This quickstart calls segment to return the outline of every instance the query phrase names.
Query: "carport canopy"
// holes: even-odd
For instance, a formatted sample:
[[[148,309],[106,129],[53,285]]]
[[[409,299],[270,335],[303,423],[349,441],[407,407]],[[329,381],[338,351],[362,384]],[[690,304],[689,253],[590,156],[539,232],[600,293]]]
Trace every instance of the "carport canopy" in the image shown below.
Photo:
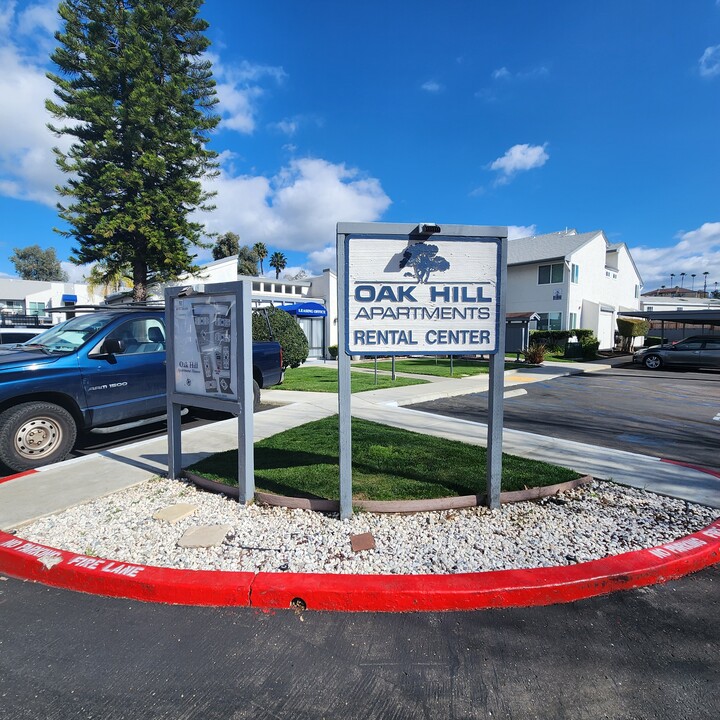
[[[702,326],[706,325],[720,329],[720,307],[704,310],[669,310],[647,311],[627,311],[619,312],[618,316],[625,317],[642,318],[651,321],[656,321],[661,323],[661,333],[664,338],[665,322],[671,322],[686,325]]]
[[[673,322],[691,325],[709,325],[720,326],[720,307],[716,309],[700,310],[690,310],[672,311],[668,310],[660,311],[627,311],[619,312],[618,316],[627,317],[641,318],[653,321],[668,322]]]

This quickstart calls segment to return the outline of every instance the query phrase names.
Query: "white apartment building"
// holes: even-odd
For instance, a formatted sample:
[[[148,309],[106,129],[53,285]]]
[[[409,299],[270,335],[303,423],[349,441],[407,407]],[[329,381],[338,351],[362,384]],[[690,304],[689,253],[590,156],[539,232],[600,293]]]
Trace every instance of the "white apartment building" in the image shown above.
[[[538,329],[567,330],[580,328],[593,330],[600,343],[600,349],[613,348],[618,311],[639,310],[642,280],[625,243],[611,244],[601,230],[579,234],[575,229],[559,232],[508,241],[508,273],[506,293],[507,313],[534,312],[539,315]]]
[[[53,317],[46,312],[46,308],[95,303],[102,301],[102,293],[95,297],[90,291],[87,285],[81,283],[36,281],[13,278],[2,278],[0,282],[0,323],[9,324],[18,316],[29,321],[32,317],[34,322],[43,325],[55,324],[66,318],[61,314],[57,314]]]

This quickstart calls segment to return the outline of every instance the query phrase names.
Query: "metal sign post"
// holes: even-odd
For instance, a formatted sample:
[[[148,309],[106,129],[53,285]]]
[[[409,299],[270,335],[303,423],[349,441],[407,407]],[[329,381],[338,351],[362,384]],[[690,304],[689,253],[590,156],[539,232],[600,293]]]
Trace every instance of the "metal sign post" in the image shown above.
[[[492,508],[499,505],[502,452],[502,413],[505,319],[505,295],[507,227],[440,225],[432,224],[338,223],[337,230],[339,334],[340,492],[342,518],[351,514],[350,356],[407,355],[466,355],[485,354],[491,356],[490,375],[491,416],[488,431],[488,502]]]
[[[180,478],[182,471],[182,454],[180,424],[180,411],[184,405],[238,414],[238,465],[239,499],[242,504],[254,499],[253,400],[251,299],[251,284],[247,281],[167,288],[165,292],[167,340],[168,475],[172,479]]]
[[[352,450],[351,427],[351,397],[350,356],[347,352],[346,342],[347,322],[344,310],[347,296],[347,275],[341,270],[347,263],[345,243],[340,241],[340,224],[338,230],[337,257],[338,279],[338,386],[339,437],[340,517],[344,519],[352,516]]]

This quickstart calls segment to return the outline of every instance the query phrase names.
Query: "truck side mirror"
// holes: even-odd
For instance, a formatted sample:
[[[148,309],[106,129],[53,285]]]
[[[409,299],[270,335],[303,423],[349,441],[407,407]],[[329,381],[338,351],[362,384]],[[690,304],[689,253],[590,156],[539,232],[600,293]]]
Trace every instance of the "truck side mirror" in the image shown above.
[[[105,354],[114,355],[121,354],[124,348],[120,340],[116,338],[106,338],[101,347],[101,353]]]

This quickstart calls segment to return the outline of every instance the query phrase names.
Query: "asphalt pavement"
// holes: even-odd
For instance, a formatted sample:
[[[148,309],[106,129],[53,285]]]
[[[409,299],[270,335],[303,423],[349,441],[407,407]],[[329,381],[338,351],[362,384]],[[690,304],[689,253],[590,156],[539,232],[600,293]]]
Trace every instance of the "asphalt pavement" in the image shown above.
[[[337,613],[286,611],[266,613],[246,608],[204,608],[142,603],[69,592],[9,579],[0,582],[0,720],[68,720],[94,718],[106,720],[240,720],[365,719],[369,718],[473,720],[479,718],[527,720],[715,720],[720,702],[720,623],[720,567],[716,567],[664,584],[561,605],[446,613]]]
[[[589,444],[601,444],[623,451],[660,457],[664,459],[694,464],[720,474],[720,457],[717,452],[720,427],[720,371],[681,371],[676,369],[653,372],[622,359],[611,368],[528,384],[526,395],[506,398],[504,413],[505,428]],[[412,405],[415,409],[480,423],[487,422],[487,394],[480,393]]]

